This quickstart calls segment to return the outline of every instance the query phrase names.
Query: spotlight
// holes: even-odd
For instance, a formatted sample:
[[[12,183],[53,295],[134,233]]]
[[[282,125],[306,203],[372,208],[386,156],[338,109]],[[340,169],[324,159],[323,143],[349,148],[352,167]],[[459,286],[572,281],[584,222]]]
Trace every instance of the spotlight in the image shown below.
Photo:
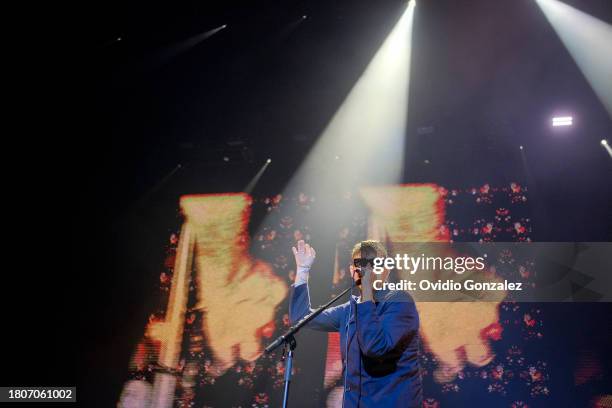
[[[303,19],[307,19],[307,15],[303,15],[302,18]]]
[[[521,145],[519,146],[520,150],[523,150],[525,148]]]
[[[565,126],[569,126],[573,125],[573,117],[571,116],[566,116],[562,117],[553,117],[552,120],[552,126],[554,127]]]
[[[600,143],[601,143],[602,147],[607,151],[610,157],[611,159],[612,157],[612,147],[609,146],[609,144],[608,140],[604,139],[602,139]]]
[[[224,162],[229,162],[230,160],[228,156],[224,156],[223,159]]]
[[[258,182],[266,170],[268,166],[271,162],[271,158],[268,158],[262,166],[249,182],[243,190],[245,192],[249,194],[251,194],[255,187]]]
[[[570,2],[563,0],[535,0],[550,24],[588,82],[611,116],[612,114],[612,85],[610,72],[612,72],[612,59],[609,52],[612,41],[612,25],[607,21],[599,19],[571,6],[566,3],[586,3],[584,2]]]
[[[122,37],[117,37],[116,41],[118,42],[122,41]]]
[[[227,24],[225,24],[220,27],[222,28],[226,28],[227,26]]]

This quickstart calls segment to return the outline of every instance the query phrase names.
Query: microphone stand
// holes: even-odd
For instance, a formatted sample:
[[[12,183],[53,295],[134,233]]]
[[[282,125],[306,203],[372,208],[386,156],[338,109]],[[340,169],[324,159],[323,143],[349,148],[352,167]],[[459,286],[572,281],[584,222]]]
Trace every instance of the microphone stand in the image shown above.
[[[294,336],[301,328],[320,314],[352,289],[352,286],[347,288],[338,295],[325,304],[312,311],[292,326],[284,333],[278,337],[264,349],[266,353],[270,353],[282,344],[289,348],[286,358],[285,369],[285,378],[283,402],[282,408],[287,408],[290,382],[291,382],[291,374],[293,362],[294,351],[297,346]]]

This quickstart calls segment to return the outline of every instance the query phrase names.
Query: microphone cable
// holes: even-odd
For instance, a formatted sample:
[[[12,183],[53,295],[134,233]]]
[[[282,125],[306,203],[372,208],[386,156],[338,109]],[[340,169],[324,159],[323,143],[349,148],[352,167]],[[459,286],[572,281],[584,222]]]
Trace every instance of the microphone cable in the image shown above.
[[[359,347],[359,382],[358,395],[357,408],[360,404],[362,383],[361,374],[361,347],[358,336],[358,320],[356,310],[356,301],[352,303],[353,297],[353,292],[356,285],[354,277],[355,270],[351,277],[351,294],[349,300],[349,313],[345,324],[347,336],[345,347],[344,386],[344,391],[342,407],[344,408],[346,399],[348,374],[349,346],[351,339],[349,331],[351,312],[355,318],[355,334]],[[357,272],[359,276],[357,283],[361,286],[361,274]]]

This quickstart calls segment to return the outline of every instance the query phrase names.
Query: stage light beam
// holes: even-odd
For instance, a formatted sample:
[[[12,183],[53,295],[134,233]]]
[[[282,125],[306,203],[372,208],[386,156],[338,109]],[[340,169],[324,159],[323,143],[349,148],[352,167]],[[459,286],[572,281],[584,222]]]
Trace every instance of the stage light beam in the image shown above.
[[[161,50],[158,56],[159,63],[165,63],[181,54],[190,50],[227,27],[227,25],[225,24],[202,33],[198,34],[180,42],[176,43]]]
[[[606,139],[602,139],[600,143],[608,153],[610,157],[611,159],[612,157],[612,147],[611,147]]]
[[[394,184],[400,181],[403,171],[404,143],[408,105],[412,31],[415,2],[411,0],[403,11],[401,16],[324,130],[314,146],[293,177],[288,188],[297,191],[307,191],[318,194],[324,191],[337,191],[339,187],[346,188],[371,184]],[[346,158],[341,166],[335,156]]]
[[[612,53],[610,49],[612,42],[612,25],[585,13],[557,0],[535,0],[538,5],[572,57],[596,94],[608,112],[612,117]]]
[[[271,159],[269,157],[255,175],[249,182],[245,188],[242,191],[248,194],[251,194],[259,180],[260,180],[265,171],[271,163]]]

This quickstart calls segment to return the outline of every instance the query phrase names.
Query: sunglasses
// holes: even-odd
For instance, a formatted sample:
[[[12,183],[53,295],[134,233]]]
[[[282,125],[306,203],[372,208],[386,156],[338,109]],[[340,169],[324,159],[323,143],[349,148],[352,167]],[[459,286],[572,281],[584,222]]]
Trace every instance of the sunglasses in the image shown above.
[[[364,268],[368,266],[369,265],[374,265],[374,258],[355,258],[357,259],[353,259],[353,265],[356,267],[360,267]]]

